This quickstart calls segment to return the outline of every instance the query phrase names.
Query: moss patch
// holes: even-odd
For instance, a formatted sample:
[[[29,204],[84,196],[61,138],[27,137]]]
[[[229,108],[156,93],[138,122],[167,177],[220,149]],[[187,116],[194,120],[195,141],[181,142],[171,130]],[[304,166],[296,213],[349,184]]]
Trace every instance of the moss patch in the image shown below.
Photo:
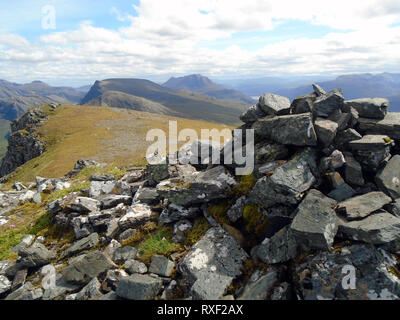
[[[246,226],[245,227],[247,232],[254,235],[258,236],[263,232],[261,231],[265,230],[268,224],[268,220],[264,219],[262,213],[257,205],[245,205],[244,209],[243,210],[243,218],[245,222]]]
[[[220,203],[216,204],[212,204],[208,207],[207,214],[207,215],[211,215],[219,224],[223,224],[224,223],[229,224],[230,222],[226,214],[227,212],[230,208],[232,204],[232,201],[221,201]]]
[[[211,227],[206,218],[202,217],[195,219],[192,230],[189,233],[184,243],[185,246],[191,246],[193,245],[201,239],[210,227]]]
[[[249,174],[251,175],[246,175],[240,176],[239,181],[239,182],[236,186],[232,188],[232,191],[231,191],[233,195],[239,197],[244,195],[248,195],[256,184],[256,180],[254,174]]]

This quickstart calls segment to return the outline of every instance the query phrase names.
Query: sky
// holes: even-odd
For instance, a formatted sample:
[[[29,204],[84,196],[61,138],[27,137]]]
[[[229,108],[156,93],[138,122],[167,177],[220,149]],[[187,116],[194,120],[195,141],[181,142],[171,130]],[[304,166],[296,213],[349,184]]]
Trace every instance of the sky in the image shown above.
[[[336,75],[354,73],[400,72],[400,0],[366,0],[360,1],[338,0],[200,0],[98,0],[16,0],[3,2],[0,17],[0,79],[22,83],[39,80],[55,85],[66,85],[77,86],[90,84],[97,80],[119,77],[144,78],[161,82],[172,76],[200,73],[215,79],[230,78],[251,78],[275,76],[288,77],[296,75]]]

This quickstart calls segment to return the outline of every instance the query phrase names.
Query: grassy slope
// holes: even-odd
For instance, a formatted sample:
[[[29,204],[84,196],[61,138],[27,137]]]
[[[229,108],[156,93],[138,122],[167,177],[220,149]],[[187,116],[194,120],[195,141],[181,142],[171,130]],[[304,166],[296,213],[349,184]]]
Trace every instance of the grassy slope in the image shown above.
[[[174,111],[174,116],[184,117],[207,121],[213,121],[235,125],[239,122],[238,118],[242,112],[246,109],[245,105],[240,103],[212,98],[193,92],[181,91],[177,91],[166,88],[147,80],[137,79],[110,79],[97,82],[82,101],[83,104],[90,104],[92,100],[107,91],[119,91],[136,96],[145,98],[152,101],[160,103]]]
[[[35,176],[54,177],[60,177],[72,169],[75,162],[80,158],[91,159],[101,162],[113,163],[122,166],[145,164],[144,158],[147,147],[153,142],[145,142],[146,133],[151,129],[158,128],[168,133],[168,120],[178,120],[178,130],[186,128],[192,128],[196,130],[211,128],[221,129],[226,128],[233,129],[221,124],[172,117],[122,109],[103,107],[69,106],[63,106],[54,113],[46,124],[40,128],[38,132],[47,145],[47,151],[39,157],[31,160],[20,167],[10,175],[10,181],[18,180],[24,182],[33,181]]]

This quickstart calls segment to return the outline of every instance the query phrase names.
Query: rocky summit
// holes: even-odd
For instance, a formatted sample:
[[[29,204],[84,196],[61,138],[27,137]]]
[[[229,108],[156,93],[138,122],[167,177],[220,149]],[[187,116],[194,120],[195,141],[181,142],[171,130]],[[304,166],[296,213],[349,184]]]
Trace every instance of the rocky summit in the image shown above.
[[[240,118],[244,123],[237,131],[254,130],[254,166],[243,176],[236,175],[236,169],[242,167],[236,159],[227,164],[187,163],[192,154],[177,161],[123,169],[80,159],[71,172],[57,179],[37,177],[34,182],[13,181],[7,176],[2,180],[6,187],[0,194],[0,230],[8,235],[7,227],[15,230],[19,236],[8,247],[2,244],[0,267],[0,298],[10,300],[121,300],[177,299],[300,300],[400,300],[400,114],[390,112],[389,100],[380,98],[369,98],[346,101],[341,88],[327,92],[318,85],[313,85],[313,92],[298,97],[291,101],[284,97],[268,93],[261,96],[258,103],[247,109]],[[1,174],[6,174],[23,162],[45,151],[30,137],[28,129],[25,137],[12,135],[8,154],[2,163]],[[15,131],[40,123],[40,115],[29,113],[13,124]],[[192,146],[185,145],[182,150],[215,149],[211,143],[196,141]],[[18,229],[18,223],[30,215],[40,215],[24,229]],[[217,151],[224,155],[231,140]]]

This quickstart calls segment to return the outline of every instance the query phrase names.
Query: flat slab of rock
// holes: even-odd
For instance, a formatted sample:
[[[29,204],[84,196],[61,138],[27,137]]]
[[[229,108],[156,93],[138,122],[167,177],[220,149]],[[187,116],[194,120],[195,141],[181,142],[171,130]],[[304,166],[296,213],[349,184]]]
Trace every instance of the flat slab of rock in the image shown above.
[[[287,145],[304,146],[315,146],[317,143],[317,138],[312,121],[311,113],[304,113],[302,114],[288,115],[262,119],[254,123],[251,128],[255,130],[255,135],[266,139],[270,139],[275,142]]]
[[[196,243],[185,257],[179,266],[184,278],[192,285],[191,292],[195,299],[209,300],[221,298],[234,279],[242,273],[241,268],[244,261],[248,259],[248,255],[230,235],[220,227],[215,227],[208,230],[202,239]]]
[[[146,265],[143,263],[132,259],[125,261],[124,267],[130,274],[134,274],[136,273],[143,274],[147,273],[148,269]]]
[[[338,228],[338,219],[334,210],[337,201],[327,197],[317,190],[313,189],[307,195],[298,207],[295,217],[290,227],[292,233],[298,244],[302,246],[306,250],[318,249],[323,250],[330,250],[332,244]]]
[[[128,210],[128,211],[118,222],[119,227],[124,230],[131,228],[134,228],[147,222],[151,220],[152,216],[152,211],[150,207],[148,205],[139,203],[134,203]]]
[[[384,119],[377,119],[359,118],[359,126],[360,132],[367,134],[373,134],[388,135],[392,139],[396,140],[400,140],[400,112],[388,112]]]
[[[232,186],[236,185],[236,182],[230,173],[222,166],[218,166],[199,173],[195,176],[188,177],[187,179],[174,178],[160,182],[157,186],[157,190],[160,195],[165,198],[168,198],[171,203],[182,206],[186,206],[194,204],[202,203],[217,199],[221,199],[226,197],[226,193]]]
[[[255,186],[249,195],[248,202],[268,208],[276,204],[289,204],[296,205],[302,198],[304,192],[311,188],[311,187],[316,181],[313,171],[315,172],[316,168],[316,155],[313,149],[308,148],[300,154],[295,156],[289,161],[276,169],[271,177],[264,177],[258,180]]]
[[[382,192],[371,192],[366,194],[348,199],[338,204],[338,212],[346,217],[347,220],[352,220],[357,219],[364,218],[371,214],[371,213],[380,209],[384,206],[393,200]]]
[[[113,208],[117,206],[118,204],[122,203],[126,205],[131,205],[132,203],[132,197],[125,195],[107,195],[102,198],[101,199],[101,209],[103,210]]]
[[[390,254],[380,249],[376,249],[372,244],[362,244],[342,248],[339,252],[321,252],[315,255],[308,256],[304,262],[297,266],[293,273],[295,285],[299,289],[299,293],[302,299],[307,300],[400,300],[400,279],[391,272],[396,264],[395,258]],[[355,285],[354,289],[350,286]]]
[[[386,115],[388,110],[389,104],[389,100],[384,98],[361,98],[363,99],[358,99],[345,101],[344,109],[348,109],[352,107],[358,111],[360,117],[376,119],[383,119]]]
[[[76,212],[84,214],[100,210],[100,201],[87,197],[73,197],[70,202],[69,201],[66,205],[66,209],[72,212]]]
[[[24,268],[28,268],[39,267],[48,264],[51,260],[55,258],[55,254],[53,251],[49,250],[42,244],[38,243],[34,243],[33,245],[27,248],[21,247],[18,253],[21,259],[17,264],[24,266]]]
[[[63,256],[66,257],[72,256],[85,250],[88,250],[95,247],[99,242],[99,237],[97,233],[92,233],[87,237],[80,240],[76,242],[70,247],[66,250]]]
[[[162,280],[150,276],[138,274],[134,274],[130,276],[122,278],[119,282],[117,287],[116,294],[120,297],[131,300],[153,300],[157,295],[161,289],[162,285]]]
[[[400,236],[400,218],[396,217],[389,213],[381,209],[378,213],[372,214],[361,220],[351,221],[349,222],[342,220],[339,225],[339,233],[346,238],[358,241],[361,241],[377,245],[386,244],[398,239]]]
[[[394,155],[389,161],[386,165],[377,175],[375,179],[378,186],[383,191],[394,199],[400,198],[400,155]]]
[[[268,93],[267,94],[263,94],[259,99],[259,106],[263,112],[264,111],[267,115],[285,115],[289,114],[290,110],[290,101],[288,98],[274,94]]]
[[[115,269],[117,266],[103,253],[99,251],[96,251],[83,256],[76,260],[69,266],[62,270],[63,278],[68,282],[76,284],[86,284],[90,282],[93,278],[98,276],[104,272],[110,269]]]

